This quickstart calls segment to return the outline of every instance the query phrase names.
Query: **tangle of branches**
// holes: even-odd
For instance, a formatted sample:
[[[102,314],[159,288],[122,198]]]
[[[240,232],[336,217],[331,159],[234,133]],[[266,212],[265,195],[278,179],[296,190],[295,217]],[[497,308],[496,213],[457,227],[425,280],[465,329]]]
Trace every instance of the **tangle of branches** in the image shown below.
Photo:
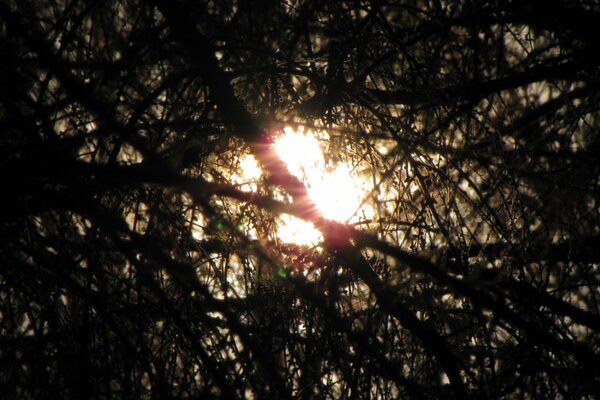
[[[1,0],[0,7],[0,398],[265,398],[572,399],[593,398],[600,385],[600,35],[600,7],[595,1],[277,0],[108,0]],[[316,133],[326,170],[344,164],[363,184],[362,211],[345,221],[334,221],[318,207],[307,182],[291,172],[273,144],[285,129]],[[313,225],[320,238],[309,244],[285,240],[279,231],[285,217]],[[249,156],[260,173],[250,177],[243,163]]]

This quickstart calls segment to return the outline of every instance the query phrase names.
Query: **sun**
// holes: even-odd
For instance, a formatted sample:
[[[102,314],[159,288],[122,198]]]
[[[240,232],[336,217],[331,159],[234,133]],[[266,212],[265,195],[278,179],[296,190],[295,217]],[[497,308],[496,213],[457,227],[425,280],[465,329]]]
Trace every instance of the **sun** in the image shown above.
[[[374,213],[373,208],[364,204],[370,190],[367,179],[356,173],[356,168],[349,163],[341,162],[334,165],[327,165],[323,151],[324,144],[328,139],[328,134],[321,132],[317,133],[301,129],[295,130],[286,126],[281,135],[274,138],[273,149],[285,164],[289,171],[304,183],[309,196],[324,218],[343,223],[350,223],[357,222],[361,217],[370,218]],[[321,233],[310,223],[290,215],[281,215],[278,219],[277,237],[283,242],[301,245],[316,245],[323,240]],[[240,159],[240,176],[236,175],[234,180],[242,190],[251,191],[256,190],[256,184],[262,173],[261,169],[252,155],[246,155]]]
[[[364,216],[372,214],[372,209],[363,204],[369,192],[367,180],[356,173],[352,165],[348,163],[339,163],[334,166],[327,166],[323,153],[322,144],[327,138],[326,134],[318,135],[310,131],[296,130],[285,128],[283,134],[274,140],[274,149],[277,154],[284,162],[291,173],[304,182],[310,197],[325,218],[343,223],[355,222],[360,215]],[[280,229],[280,238],[285,241],[289,241],[299,244],[314,244],[322,239],[320,234],[311,224],[295,219],[285,218]]]
[[[285,162],[290,172],[305,183],[309,195],[324,217],[339,222],[348,222],[358,210],[364,195],[365,181],[354,174],[351,166],[346,163],[340,163],[332,169],[326,168],[325,162],[319,138],[312,132],[295,131],[290,128],[286,128],[283,135],[275,140],[274,148],[279,157]]]

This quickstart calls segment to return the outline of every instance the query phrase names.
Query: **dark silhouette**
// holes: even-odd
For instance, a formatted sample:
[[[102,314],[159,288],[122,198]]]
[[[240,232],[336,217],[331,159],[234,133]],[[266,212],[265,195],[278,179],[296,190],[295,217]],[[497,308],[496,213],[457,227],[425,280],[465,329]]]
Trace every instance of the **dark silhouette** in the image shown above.
[[[600,384],[600,5],[592,1],[293,1],[239,0],[67,1],[0,0],[0,398],[267,398],[572,399],[593,398]],[[348,223],[333,222],[319,211],[305,187],[273,150],[272,142],[286,125],[327,132],[322,143],[328,166],[348,162],[372,190],[364,202],[375,214],[359,214]],[[277,229],[282,212],[313,223],[324,238],[316,247],[283,241]],[[251,153],[264,171],[251,190],[243,186],[240,159]]]

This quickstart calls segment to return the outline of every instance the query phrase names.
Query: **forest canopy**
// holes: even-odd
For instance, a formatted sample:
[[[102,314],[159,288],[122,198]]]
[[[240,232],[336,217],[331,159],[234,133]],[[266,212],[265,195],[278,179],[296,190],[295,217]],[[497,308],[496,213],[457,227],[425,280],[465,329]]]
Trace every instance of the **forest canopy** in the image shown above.
[[[31,1],[0,1],[0,322],[0,398],[243,398],[592,399],[600,384],[600,5],[595,1],[287,0],[187,0]]]

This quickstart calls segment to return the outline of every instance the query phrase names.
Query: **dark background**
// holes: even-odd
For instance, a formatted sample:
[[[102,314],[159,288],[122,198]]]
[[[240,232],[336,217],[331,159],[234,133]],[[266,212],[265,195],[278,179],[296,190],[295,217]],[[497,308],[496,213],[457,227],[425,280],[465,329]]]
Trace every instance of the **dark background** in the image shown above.
[[[591,399],[600,386],[600,270],[600,5],[594,1],[184,1],[0,1],[0,398],[252,398]],[[374,188],[367,200],[378,212],[354,226],[325,220],[315,209],[302,183],[289,173],[268,143],[284,125],[319,127],[329,134],[323,144],[328,164],[350,162]],[[283,243],[275,233],[281,211],[312,221],[325,237],[317,247]],[[254,194],[242,191],[234,177],[242,155],[253,154],[264,170]]]

